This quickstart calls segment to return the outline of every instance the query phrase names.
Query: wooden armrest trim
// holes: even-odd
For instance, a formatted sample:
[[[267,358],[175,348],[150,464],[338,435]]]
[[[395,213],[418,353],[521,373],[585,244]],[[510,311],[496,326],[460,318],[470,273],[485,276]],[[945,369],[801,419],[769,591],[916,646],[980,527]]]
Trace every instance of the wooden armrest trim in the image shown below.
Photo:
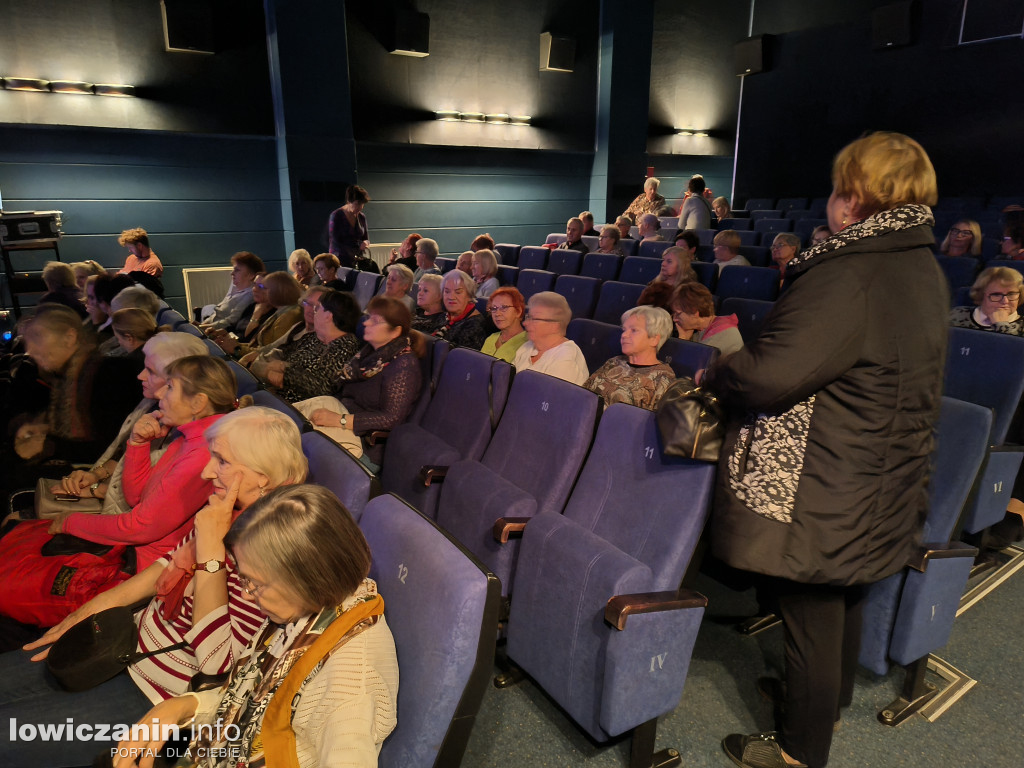
[[[526,517],[513,517],[511,518],[500,518],[495,521],[493,528],[493,535],[495,540],[502,544],[507,543],[510,537],[515,536],[521,536],[530,518]]]
[[[379,431],[374,431],[365,437],[370,446],[375,446],[377,442],[386,440],[390,433],[390,431],[384,430]]]
[[[682,589],[678,591],[639,593],[614,596],[608,602],[605,609],[605,621],[618,630],[624,630],[628,615],[707,607],[708,599],[700,593],[690,590]]]
[[[962,542],[954,541],[944,545],[940,544],[931,544],[920,547],[908,561],[907,566],[920,572],[925,572],[928,562],[932,560],[968,557],[975,558],[980,550]]]
[[[425,465],[420,468],[418,475],[418,479],[422,482],[425,487],[429,487],[434,481],[438,482],[445,477],[449,468],[447,465]]]

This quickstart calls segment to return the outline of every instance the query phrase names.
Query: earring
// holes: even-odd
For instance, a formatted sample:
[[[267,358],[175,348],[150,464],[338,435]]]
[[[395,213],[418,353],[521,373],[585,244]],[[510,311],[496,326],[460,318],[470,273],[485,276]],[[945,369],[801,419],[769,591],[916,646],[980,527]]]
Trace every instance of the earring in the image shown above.
[[[842,221],[842,224],[844,227],[847,226],[848,222],[847,218],[844,217]]]
[[[262,486],[259,489],[259,497],[262,498],[265,496],[266,492],[266,488]]]

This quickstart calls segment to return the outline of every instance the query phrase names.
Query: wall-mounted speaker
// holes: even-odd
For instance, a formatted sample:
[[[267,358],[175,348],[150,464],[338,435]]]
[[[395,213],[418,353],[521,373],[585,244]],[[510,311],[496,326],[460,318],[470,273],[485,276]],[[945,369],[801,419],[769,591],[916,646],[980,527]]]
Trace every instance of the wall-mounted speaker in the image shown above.
[[[178,52],[210,54],[215,53],[215,41],[213,11],[212,4],[203,0],[161,0],[160,4],[163,26],[165,50],[169,52]]]
[[[575,49],[575,39],[570,37],[552,35],[549,31],[540,34],[540,71],[573,72]]]
[[[770,58],[769,54],[771,35],[759,35],[742,40],[734,45],[735,75],[742,76],[754,74],[770,70]]]
[[[874,49],[884,49],[909,46],[914,42],[916,35],[916,0],[905,0],[876,8],[872,13],[872,40]]]
[[[428,14],[409,10],[400,9],[396,13],[391,47],[387,48],[391,54],[419,57],[425,57],[429,55],[429,28],[430,20]]]

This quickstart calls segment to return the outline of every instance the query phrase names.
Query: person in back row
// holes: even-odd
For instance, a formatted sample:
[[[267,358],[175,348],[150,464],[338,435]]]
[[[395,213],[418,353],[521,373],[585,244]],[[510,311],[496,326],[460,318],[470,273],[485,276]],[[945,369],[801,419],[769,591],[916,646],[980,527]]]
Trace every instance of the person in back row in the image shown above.
[[[716,234],[713,241],[714,264],[718,267],[719,276],[724,268],[730,266],[750,266],[749,261],[738,252],[742,242],[738,233],[734,230],[723,230]]]
[[[534,294],[529,300],[524,324],[528,340],[517,351],[514,361],[516,371],[535,370],[580,385],[584,383],[590,374],[585,359],[579,347],[565,336],[572,314],[565,298],[558,293],[545,291]]]
[[[419,283],[421,277],[426,274],[432,274],[441,275],[440,269],[436,267],[435,262],[439,254],[439,250],[437,242],[430,238],[420,238],[415,245],[416,269],[414,273],[414,283]]]
[[[596,230],[594,216],[592,212],[588,211],[582,211],[578,217],[583,225],[583,236],[592,236],[596,237],[601,234]]]
[[[583,223],[579,218],[574,217],[568,220],[566,227],[566,240],[561,243],[557,248],[564,249],[574,250],[584,255],[589,254],[589,248],[582,242],[583,230],[584,230]]]
[[[203,316],[199,327],[204,330],[217,329],[235,330],[247,309],[253,305],[252,287],[257,275],[266,271],[262,260],[252,252],[240,251],[231,256],[231,285],[223,300],[213,307],[211,311]]]
[[[143,228],[126,229],[119,235],[118,244],[129,249],[130,253],[118,274],[127,274],[138,271],[144,272],[158,278],[162,276],[163,268],[162,263],[155,252],[150,249],[148,234]]]
[[[712,207],[705,197],[706,184],[703,178],[698,175],[689,180],[686,195],[679,214],[678,225],[679,230],[689,229],[693,230],[710,228],[712,212]]]

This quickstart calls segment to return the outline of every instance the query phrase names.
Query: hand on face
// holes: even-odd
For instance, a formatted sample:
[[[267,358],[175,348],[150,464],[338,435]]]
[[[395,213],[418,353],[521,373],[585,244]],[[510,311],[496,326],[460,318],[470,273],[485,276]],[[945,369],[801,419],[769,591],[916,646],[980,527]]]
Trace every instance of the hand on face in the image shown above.
[[[137,445],[148,443],[155,439],[162,438],[170,432],[170,428],[159,421],[163,416],[161,411],[157,410],[143,415],[134,425],[131,437],[131,442]]]
[[[234,519],[234,512],[239,490],[242,480],[242,476],[240,472],[234,478],[223,497],[219,496],[215,493],[209,497],[207,505],[196,514],[195,523],[197,542],[217,544],[221,542],[228,531]]]

